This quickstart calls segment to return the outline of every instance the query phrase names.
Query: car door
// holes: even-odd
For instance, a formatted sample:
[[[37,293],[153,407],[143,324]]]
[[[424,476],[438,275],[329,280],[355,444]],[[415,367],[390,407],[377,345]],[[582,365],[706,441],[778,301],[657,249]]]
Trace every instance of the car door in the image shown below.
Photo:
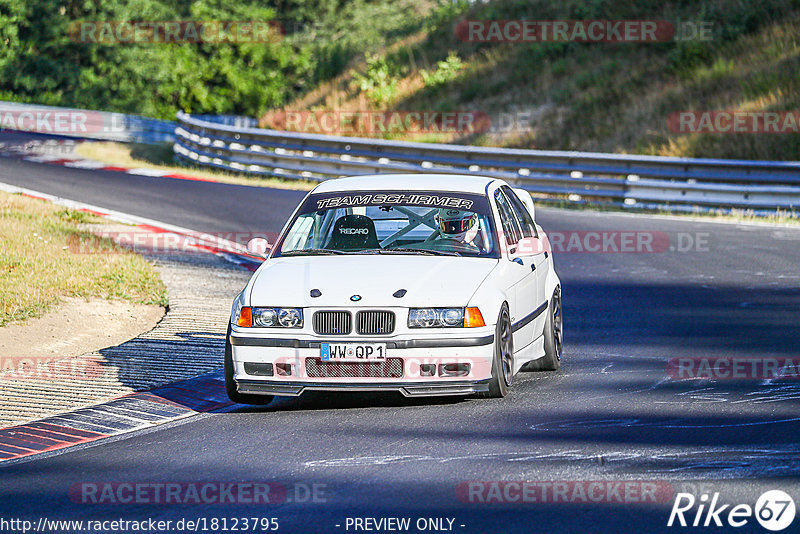
[[[523,265],[528,268],[526,278],[517,285],[518,302],[520,309],[517,326],[523,334],[519,337],[527,343],[533,342],[542,330],[546,317],[544,313],[539,313],[541,307],[546,302],[545,283],[549,268],[546,254],[543,248],[519,246],[516,250],[514,257],[522,259]],[[501,188],[508,199],[513,212],[521,227],[523,238],[539,237],[536,225],[528,209],[517,195],[507,186]]]
[[[500,218],[500,243],[504,251],[503,278],[506,282],[512,326],[514,347],[515,352],[527,346],[532,340],[532,330],[527,326],[520,328],[517,323],[525,317],[532,297],[531,292],[535,293],[535,287],[532,283],[530,275],[533,271],[533,265],[530,258],[517,254],[517,247],[523,236],[523,231],[519,220],[515,214],[508,196],[502,189],[509,189],[505,186],[495,190],[494,199]]]

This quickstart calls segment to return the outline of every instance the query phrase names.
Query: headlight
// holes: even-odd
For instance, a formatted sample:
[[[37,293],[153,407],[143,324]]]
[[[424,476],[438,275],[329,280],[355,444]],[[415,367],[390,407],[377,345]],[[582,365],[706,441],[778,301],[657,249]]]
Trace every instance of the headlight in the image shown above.
[[[412,308],[409,312],[408,328],[439,328],[462,327],[471,327],[484,326],[482,317],[478,308]]]
[[[283,327],[290,328],[301,328],[303,324],[302,310],[294,308],[278,308],[277,311],[278,324]]]
[[[254,327],[267,327],[278,326],[276,309],[271,308],[253,308],[252,313],[252,322]]]
[[[298,308],[286,308],[244,307],[240,312],[238,321],[237,322],[238,326],[253,327],[303,328],[303,316],[302,309]]]

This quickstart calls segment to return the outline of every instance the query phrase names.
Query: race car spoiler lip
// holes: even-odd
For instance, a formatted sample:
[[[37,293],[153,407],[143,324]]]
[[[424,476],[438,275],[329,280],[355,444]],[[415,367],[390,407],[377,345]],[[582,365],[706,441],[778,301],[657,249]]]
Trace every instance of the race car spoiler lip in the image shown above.
[[[412,383],[357,383],[299,382],[280,382],[261,380],[236,380],[238,392],[242,394],[256,394],[286,396],[300,396],[304,391],[309,390],[355,392],[398,391],[406,397],[465,395],[488,392],[489,379],[477,381],[420,382]]]
[[[460,347],[470,347],[490,345],[494,342],[494,333],[486,336],[467,338],[442,338],[402,340],[368,339],[351,339],[330,341],[336,343],[379,343],[386,344],[387,349],[437,348]],[[267,347],[304,348],[320,348],[323,341],[285,338],[267,338],[238,336],[230,335],[231,346]]]

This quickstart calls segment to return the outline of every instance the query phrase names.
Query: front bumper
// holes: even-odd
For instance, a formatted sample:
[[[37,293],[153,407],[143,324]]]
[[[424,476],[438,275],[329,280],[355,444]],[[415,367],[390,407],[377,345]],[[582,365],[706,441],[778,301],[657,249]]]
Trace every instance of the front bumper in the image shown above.
[[[232,351],[234,376],[238,391],[243,394],[253,394],[297,396],[308,390],[347,391],[397,391],[406,396],[468,395],[488,391],[494,352],[494,339],[493,328],[484,328],[467,336],[461,335],[398,336],[390,338],[329,338],[305,336],[294,338],[271,335],[259,335],[243,329],[232,332],[229,339]],[[385,363],[351,362],[320,362],[321,344],[325,342],[334,343],[380,343],[386,345],[386,359]],[[257,366],[271,370],[268,376],[252,371]],[[319,372],[322,366],[335,372]]]
[[[314,382],[299,382],[240,379],[236,381],[238,392],[244,394],[259,394],[281,396],[298,396],[308,390],[354,392],[368,392],[397,391],[407,397],[465,395],[487,392],[489,380],[475,381],[461,381],[414,383],[375,383],[353,384]]]

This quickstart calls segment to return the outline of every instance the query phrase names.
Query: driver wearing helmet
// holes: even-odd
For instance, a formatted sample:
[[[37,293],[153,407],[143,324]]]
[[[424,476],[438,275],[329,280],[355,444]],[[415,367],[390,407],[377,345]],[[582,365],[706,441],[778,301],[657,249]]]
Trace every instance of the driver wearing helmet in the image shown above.
[[[441,238],[455,241],[466,246],[478,248],[478,245],[474,243],[479,230],[478,217],[476,213],[449,208],[440,208],[436,218]]]

